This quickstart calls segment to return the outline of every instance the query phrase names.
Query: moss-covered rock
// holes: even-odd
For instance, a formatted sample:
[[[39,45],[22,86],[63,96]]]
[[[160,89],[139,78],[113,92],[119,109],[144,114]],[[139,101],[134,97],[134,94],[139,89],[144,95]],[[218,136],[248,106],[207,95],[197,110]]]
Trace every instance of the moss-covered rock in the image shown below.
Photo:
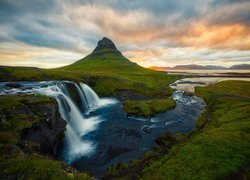
[[[175,108],[176,104],[176,103],[173,99],[167,98],[165,99],[154,99],[142,101],[134,100],[126,100],[124,103],[124,110],[130,115],[140,116],[149,117],[159,113],[164,112],[171,109]]]
[[[91,177],[84,173],[79,173],[74,169],[63,163],[52,158],[56,156],[56,150],[63,137],[66,126],[66,122],[61,117],[59,113],[57,104],[55,100],[45,96],[35,95],[12,95],[10,96],[0,96],[0,162],[0,179],[91,179]]]

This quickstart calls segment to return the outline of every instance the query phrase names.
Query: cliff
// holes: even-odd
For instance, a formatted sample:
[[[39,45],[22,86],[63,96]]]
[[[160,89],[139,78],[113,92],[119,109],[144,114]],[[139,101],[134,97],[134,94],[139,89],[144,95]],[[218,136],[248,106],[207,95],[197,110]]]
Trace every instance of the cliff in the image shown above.
[[[66,165],[65,163],[55,160],[56,152],[58,146],[62,141],[64,133],[66,129],[66,122],[61,118],[57,104],[55,100],[45,96],[33,95],[11,95],[7,96],[0,96],[0,162],[1,160],[0,169],[0,177],[4,179],[17,179],[21,178],[25,179],[43,177],[44,179],[49,178],[79,178],[90,178],[88,175],[79,173],[74,169]]]

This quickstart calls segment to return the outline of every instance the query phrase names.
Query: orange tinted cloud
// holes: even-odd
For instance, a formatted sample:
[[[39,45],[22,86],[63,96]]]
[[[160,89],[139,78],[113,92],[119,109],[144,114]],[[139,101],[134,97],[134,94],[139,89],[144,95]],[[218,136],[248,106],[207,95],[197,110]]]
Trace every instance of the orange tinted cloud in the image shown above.
[[[152,60],[155,58],[158,58],[163,54],[159,51],[152,51],[144,50],[146,51],[140,50],[136,50],[132,51],[128,51],[123,54],[130,59],[132,61],[137,63],[142,66],[147,67],[151,66],[150,61],[149,63],[149,59]]]
[[[250,28],[245,26],[241,24],[225,25],[221,26],[217,25],[206,25],[208,24],[197,22],[199,23],[193,23],[190,28],[190,29],[187,34],[180,38],[180,42],[185,46],[204,47],[212,48],[231,49],[246,50],[250,50]]]
[[[19,43],[15,42],[17,43],[0,43],[0,65],[13,66],[33,66],[43,68],[53,68],[67,65],[82,57],[82,55],[72,52],[63,50],[59,50],[51,48],[39,47],[30,46],[25,44]]]

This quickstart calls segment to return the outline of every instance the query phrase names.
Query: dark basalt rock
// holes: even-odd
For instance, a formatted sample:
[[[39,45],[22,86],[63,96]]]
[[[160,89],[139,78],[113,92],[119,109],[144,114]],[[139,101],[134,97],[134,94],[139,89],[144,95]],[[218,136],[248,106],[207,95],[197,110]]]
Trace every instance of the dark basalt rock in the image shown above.
[[[119,56],[123,54],[118,50],[113,42],[109,39],[105,37],[102,40],[98,41],[98,45],[97,46],[91,54],[91,55],[95,56],[96,55],[100,55],[108,53],[112,53],[114,55],[119,55]]]
[[[168,148],[172,146],[177,142],[175,137],[174,134],[170,133],[172,132],[168,132],[164,135],[159,137],[155,140],[156,144],[158,144],[160,146],[164,147],[168,147]]]
[[[110,49],[117,50],[117,49],[114,43],[109,39],[105,37],[101,40],[99,42],[98,40],[98,45],[97,46],[94,50],[93,52],[95,52],[102,49]]]
[[[22,152],[27,153],[36,153],[46,155],[52,157],[56,157],[57,149],[61,143],[66,129],[66,121],[61,117],[57,103],[54,99],[51,99],[40,96],[28,95],[15,95],[11,96],[5,96],[9,98],[4,98],[0,101],[3,105],[3,108],[0,108],[0,114],[1,132],[6,136],[2,136],[2,140],[1,143],[5,143],[4,146],[15,139],[14,143]],[[16,103],[8,105],[8,104],[4,102],[11,101],[11,99],[16,99]],[[16,152],[15,148],[11,148],[15,151]],[[10,154],[13,151],[9,150]],[[11,124],[12,126],[7,125]]]
[[[18,83],[8,83],[4,86],[12,88],[18,88],[22,87],[22,85]]]
[[[52,156],[56,156],[57,147],[58,147],[61,142],[62,138],[63,138],[64,132],[66,129],[66,122],[62,119],[60,114],[59,113],[58,108],[56,104],[51,104],[47,103],[45,104],[38,104],[33,107],[32,108],[33,111],[39,112],[44,115],[42,115],[42,119],[38,123],[34,123],[31,128],[28,128],[23,131],[22,136],[22,143],[24,146],[30,145],[30,141],[32,143],[39,144],[39,150],[41,154]],[[32,149],[31,147],[31,151],[36,149]]]

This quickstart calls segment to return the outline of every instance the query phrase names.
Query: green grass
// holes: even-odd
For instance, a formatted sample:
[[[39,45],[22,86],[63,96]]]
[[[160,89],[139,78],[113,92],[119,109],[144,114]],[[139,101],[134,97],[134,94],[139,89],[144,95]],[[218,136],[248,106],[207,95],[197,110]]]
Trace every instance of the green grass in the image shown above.
[[[81,179],[83,180],[92,179],[89,175],[82,173],[77,173],[71,168],[65,164],[65,163],[53,160],[42,156],[36,155],[20,155],[20,154],[13,157],[9,158],[0,157],[0,175],[1,179],[45,179],[60,179],[64,180],[69,179]]]
[[[170,109],[172,109],[176,106],[176,102],[172,99],[168,98],[166,99],[156,99],[143,101],[129,100],[125,101],[124,104],[124,109],[127,113],[131,115],[148,117],[158,113],[164,112]]]

